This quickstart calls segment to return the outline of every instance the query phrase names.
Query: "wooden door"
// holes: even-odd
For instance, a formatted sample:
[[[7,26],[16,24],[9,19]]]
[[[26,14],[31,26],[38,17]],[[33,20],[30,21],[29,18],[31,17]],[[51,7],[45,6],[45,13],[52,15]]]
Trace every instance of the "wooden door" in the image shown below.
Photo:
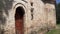
[[[23,20],[24,22],[23,15],[25,13],[23,13],[21,8],[19,8],[16,10],[15,19],[15,24],[16,30],[16,34],[24,34],[24,25]]]

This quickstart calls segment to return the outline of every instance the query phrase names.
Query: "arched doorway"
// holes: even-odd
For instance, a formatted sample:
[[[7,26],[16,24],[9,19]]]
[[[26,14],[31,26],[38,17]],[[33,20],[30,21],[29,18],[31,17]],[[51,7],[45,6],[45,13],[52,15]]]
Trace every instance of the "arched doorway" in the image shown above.
[[[24,7],[17,7],[16,9],[15,18],[15,22],[16,34],[24,34],[24,16],[25,12],[23,8]]]

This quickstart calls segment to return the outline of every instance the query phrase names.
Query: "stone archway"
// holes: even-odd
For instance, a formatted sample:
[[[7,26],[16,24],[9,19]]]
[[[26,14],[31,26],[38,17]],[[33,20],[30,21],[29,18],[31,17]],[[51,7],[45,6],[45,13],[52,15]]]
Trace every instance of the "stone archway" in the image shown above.
[[[16,8],[15,19],[15,24],[16,34],[24,34],[24,16],[25,12],[23,7],[20,6]]]

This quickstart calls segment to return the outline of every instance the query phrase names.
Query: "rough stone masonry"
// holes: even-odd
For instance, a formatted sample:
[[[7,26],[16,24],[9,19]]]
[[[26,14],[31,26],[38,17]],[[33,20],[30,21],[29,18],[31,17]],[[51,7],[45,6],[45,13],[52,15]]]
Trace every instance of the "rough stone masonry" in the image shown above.
[[[23,15],[23,21],[23,25],[21,25],[25,28],[23,28],[24,34],[44,34],[50,30],[55,28],[56,26],[56,15],[55,4],[55,0],[0,0],[0,34],[16,34],[16,28],[15,30],[16,24],[15,15],[17,11],[16,12],[17,8],[19,8],[19,10],[17,10],[22,12],[18,12],[18,13],[22,14],[21,17]],[[23,12],[24,12],[24,15],[23,14]],[[22,21],[21,20],[21,22],[22,22]]]

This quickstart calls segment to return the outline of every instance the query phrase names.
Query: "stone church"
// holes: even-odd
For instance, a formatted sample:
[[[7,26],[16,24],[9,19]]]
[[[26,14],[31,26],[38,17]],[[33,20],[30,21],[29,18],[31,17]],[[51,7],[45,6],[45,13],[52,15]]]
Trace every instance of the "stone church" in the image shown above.
[[[55,3],[57,1],[53,0],[0,0],[0,34],[44,34],[49,31],[55,28],[56,26],[56,16]]]

